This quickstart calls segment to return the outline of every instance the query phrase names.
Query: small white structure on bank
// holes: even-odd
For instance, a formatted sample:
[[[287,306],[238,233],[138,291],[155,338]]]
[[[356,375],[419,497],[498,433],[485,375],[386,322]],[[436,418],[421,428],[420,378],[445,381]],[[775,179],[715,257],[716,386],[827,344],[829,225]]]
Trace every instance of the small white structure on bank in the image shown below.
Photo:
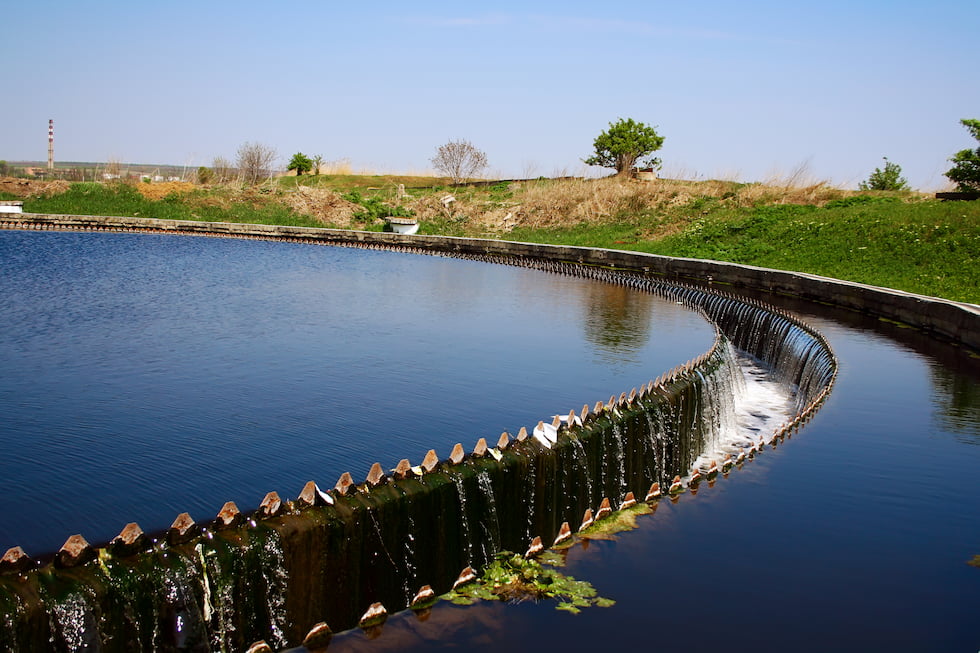
[[[409,235],[417,233],[419,226],[418,222],[414,218],[396,217],[387,217],[386,220],[391,228],[392,231],[396,233]]]

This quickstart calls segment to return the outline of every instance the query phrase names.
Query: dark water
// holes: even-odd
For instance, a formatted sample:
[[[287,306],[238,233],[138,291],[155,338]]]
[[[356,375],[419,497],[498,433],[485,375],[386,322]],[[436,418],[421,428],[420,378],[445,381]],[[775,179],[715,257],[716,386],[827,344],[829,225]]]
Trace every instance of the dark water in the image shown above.
[[[359,630],[334,639],[330,651],[465,650],[860,651],[980,651],[980,569],[966,563],[980,553],[980,361],[970,354],[887,324],[799,305],[814,325],[828,336],[841,362],[841,373],[829,402],[800,433],[709,487],[703,484],[696,496],[684,495],[675,503],[661,501],[653,515],[640,519],[638,530],[572,550],[567,573],[593,582],[600,594],[619,601],[609,609],[589,608],[579,615],[564,614],[547,604],[481,604],[468,609],[441,603],[424,623],[408,612],[389,620],[379,638],[369,642]]]
[[[0,551],[17,544],[34,554],[57,549],[72,532],[96,542],[109,539],[131,520],[148,530],[166,527],[180,511],[206,521],[229,499],[244,510],[256,507],[267,490],[293,498],[310,478],[329,488],[345,470],[360,481],[375,460],[390,468],[406,456],[416,465],[430,447],[445,458],[456,441],[470,449],[479,437],[492,438],[630,389],[710,348],[714,332],[697,314],[636,291],[533,271],[443,258],[265,242],[150,235],[45,233],[0,231],[0,494],[6,502],[0,524]]]

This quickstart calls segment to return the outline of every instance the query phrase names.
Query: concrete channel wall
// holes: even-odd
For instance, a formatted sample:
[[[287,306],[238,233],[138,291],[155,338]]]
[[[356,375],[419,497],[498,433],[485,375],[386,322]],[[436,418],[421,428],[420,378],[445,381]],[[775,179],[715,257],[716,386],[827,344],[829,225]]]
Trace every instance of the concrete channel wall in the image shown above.
[[[222,223],[113,217],[37,214],[26,213],[2,217],[0,228],[29,229],[75,229],[137,231],[277,239],[345,246],[403,247],[427,252],[463,255],[496,255],[549,260],[643,272],[671,282],[713,283],[792,296],[853,310],[916,327],[934,336],[980,351],[980,306],[813,275],[724,262],[671,257],[627,251],[514,242],[509,241],[309,228],[271,225]]]

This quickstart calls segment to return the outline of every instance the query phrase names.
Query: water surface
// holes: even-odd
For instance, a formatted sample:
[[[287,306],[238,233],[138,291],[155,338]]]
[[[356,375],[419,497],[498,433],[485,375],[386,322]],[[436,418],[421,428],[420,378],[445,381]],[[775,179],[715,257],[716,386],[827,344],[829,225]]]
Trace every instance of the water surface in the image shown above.
[[[267,490],[294,498],[308,479],[330,488],[345,470],[362,480],[375,460],[390,468],[406,456],[416,465],[430,447],[445,458],[456,441],[471,449],[479,437],[491,438],[626,391],[709,349],[714,329],[686,308],[628,289],[534,271],[438,257],[270,242],[159,235],[2,231],[0,235],[0,429],[0,490],[7,504],[0,526],[0,549],[19,544],[32,554],[57,549],[72,532],[96,542],[110,539],[130,520],[147,530],[164,528],[184,510],[200,521],[212,518],[224,502],[232,499],[244,510],[256,507]]]

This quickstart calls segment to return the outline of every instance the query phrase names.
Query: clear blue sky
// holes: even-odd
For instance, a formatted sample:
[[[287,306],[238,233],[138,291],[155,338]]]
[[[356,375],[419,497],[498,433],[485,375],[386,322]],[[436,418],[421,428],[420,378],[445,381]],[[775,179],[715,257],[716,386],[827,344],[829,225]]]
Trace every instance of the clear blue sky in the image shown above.
[[[655,125],[666,138],[661,154],[666,175],[763,180],[807,165],[809,177],[853,188],[887,157],[900,165],[914,187],[933,190],[944,185],[949,156],[975,144],[958,119],[980,117],[980,1],[674,2],[377,2],[140,2],[33,0],[9,4],[1,13],[0,70],[4,99],[0,107],[0,158],[45,160],[48,118],[56,120],[56,159],[206,165],[217,155],[232,159],[243,141],[257,141],[274,147],[285,162],[296,150],[385,172],[425,171],[438,144],[465,137],[487,153],[493,174],[504,177],[580,172],[596,135],[621,116]]]

